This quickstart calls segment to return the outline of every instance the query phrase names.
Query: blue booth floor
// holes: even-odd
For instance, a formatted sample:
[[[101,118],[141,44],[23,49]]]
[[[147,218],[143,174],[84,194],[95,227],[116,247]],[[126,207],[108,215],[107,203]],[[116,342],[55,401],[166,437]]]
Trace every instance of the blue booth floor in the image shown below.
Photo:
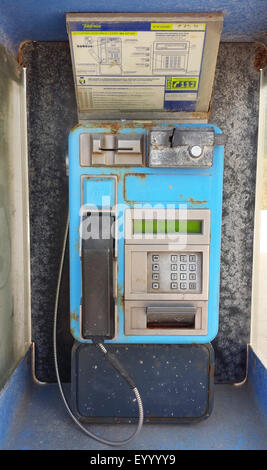
[[[145,425],[137,438],[125,448],[133,450],[204,450],[212,450],[216,449],[227,450],[239,450],[243,449],[254,450],[267,450],[267,428],[263,416],[257,407],[248,384],[243,386],[221,385],[215,385],[215,404],[213,412],[209,418],[196,424],[149,424]],[[27,387],[21,398],[5,433],[5,437],[0,444],[1,449],[60,450],[81,449],[88,450],[111,449],[98,443],[85,436],[72,421],[66,412],[56,384],[42,385],[32,382]],[[121,439],[132,432],[134,425],[117,424],[115,425],[91,425],[90,429],[108,438]]]

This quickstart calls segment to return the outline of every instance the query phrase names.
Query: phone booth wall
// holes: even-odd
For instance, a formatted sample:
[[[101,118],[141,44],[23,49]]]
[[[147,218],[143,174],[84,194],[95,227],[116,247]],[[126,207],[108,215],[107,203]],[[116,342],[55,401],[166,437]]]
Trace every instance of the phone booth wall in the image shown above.
[[[137,406],[131,390],[92,342],[101,343],[122,365],[139,389],[144,408],[144,428],[127,448],[166,449],[265,449],[267,365],[264,274],[265,270],[265,212],[266,58],[264,2],[215,2],[207,15],[205,2],[183,2],[176,9],[171,3],[135,4],[116,2],[98,4],[98,13],[92,13],[83,2],[65,1],[61,9],[49,0],[45,6],[31,2],[1,2],[0,39],[1,148],[0,170],[0,320],[0,449],[103,449],[106,443],[94,443],[69,421],[58,392],[54,355],[56,341],[58,372],[71,409],[81,422],[101,424],[100,434],[109,438],[115,433],[119,439],[131,434],[138,421]],[[103,232],[97,239],[93,235],[96,228]],[[231,409],[225,414],[226,402],[231,403]],[[55,302],[57,313],[56,328],[54,322]],[[69,213],[69,234],[65,231]],[[62,433],[55,432],[58,421]]]

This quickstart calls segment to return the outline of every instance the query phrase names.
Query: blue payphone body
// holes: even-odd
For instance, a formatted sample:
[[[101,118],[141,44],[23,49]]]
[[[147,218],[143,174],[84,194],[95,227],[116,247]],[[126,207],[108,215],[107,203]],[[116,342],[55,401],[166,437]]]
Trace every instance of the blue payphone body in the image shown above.
[[[79,124],[69,134],[69,237],[70,259],[70,328],[75,341],[72,354],[72,403],[75,416],[68,407],[69,413],[86,434],[103,443],[108,442],[92,434],[77,421],[77,416],[90,421],[94,414],[89,390],[93,377],[87,374],[87,362],[96,358],[93,342],[111,365],[128,384],[135,395],[139,413],[137,429],[131,437],[122,442],[127,444],[140,430],[145,416],[138,387],[146,385],[145,375],[152,370],[153,355],[159,356],[166,345],[179,356],[180,386],[190,381],[190,391],[206,402],[203,406],[188,398],[196,409],[182,412],[171,411],[171,420],[176,413],[182,418],[208,416],[212,407],[212,347],[208,344],[217,334],[219,319],[219,288],[224,143],[220,129],[207,123],[223,15],[219,13],[194,15],[153,13],[81,14],[67,14],[67,22],[77,102]],[[124,352],[133,360],[137,353],[145,354],[144,348],[147,352],[148,363],[142,379],[133,364],[126,368]],[[192,362],[186,354],[195,348],[197,342],[199,352],[203,348],[204,356],[197,354],[194,361],[196,368],[202,360],[206,386],[187,364]],[[145,408],[148,417],[161,415],[155,398],[155,409],[150,409],[150,392],[144,392]],[[104,414],[108,417],[121,417],[121,411],[108,406]],[[99,383],[107,378],[105,365]],[[120,443],[108,441],[111,446]]]
[[[221,132],[217,127],[204,124],[148,123],[126,121],[105,123],[93,122],[77,126],[69,135],[70,285],[71,330],[75,339],[81,342],[90,342],[92,338],[97,337],[113,343],[208,343],[217,335],[219,315],[219,289],[223,166],[223,147],[220,137]]]

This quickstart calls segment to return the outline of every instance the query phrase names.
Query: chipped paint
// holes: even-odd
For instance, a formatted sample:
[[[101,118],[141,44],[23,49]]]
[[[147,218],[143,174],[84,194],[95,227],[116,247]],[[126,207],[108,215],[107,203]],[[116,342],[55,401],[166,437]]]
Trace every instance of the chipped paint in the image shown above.
[[[194,205],[208,204],[207,203],[209,202],[206,200],[201,201],[199,200],[194,200],[191,196],[188,201],[189,202]]]
[[[73,312],[70,312],[70,317],[72,321],[78,322],[79,320],[79,315],[76,309],[75,308]]]
[[[74,133],[77,129],[83,128],[83,125],[80,123],[76,124],[71,130],[70,133]]]
[[[143,173],[126,173],[124,174],[123,187],[123,196],[124,200],[130,203],[134,203],[136,201],[132,200],[131,201],[127,199],[126,190],[126,178],[128,175],[133,176],[137,178],[139,178],[143,185],[144,183],[145,185],[145,181],[147,174]]]

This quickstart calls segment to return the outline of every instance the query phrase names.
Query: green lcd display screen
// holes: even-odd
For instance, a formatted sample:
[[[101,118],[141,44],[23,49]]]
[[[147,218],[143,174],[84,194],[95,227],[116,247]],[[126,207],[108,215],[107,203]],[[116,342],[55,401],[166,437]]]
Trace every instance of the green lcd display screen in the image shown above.
[[[133,219],[133,234],[173,234],[177,233],[188,234],[202,234],[202,220],[160,220],[138,219]]]

